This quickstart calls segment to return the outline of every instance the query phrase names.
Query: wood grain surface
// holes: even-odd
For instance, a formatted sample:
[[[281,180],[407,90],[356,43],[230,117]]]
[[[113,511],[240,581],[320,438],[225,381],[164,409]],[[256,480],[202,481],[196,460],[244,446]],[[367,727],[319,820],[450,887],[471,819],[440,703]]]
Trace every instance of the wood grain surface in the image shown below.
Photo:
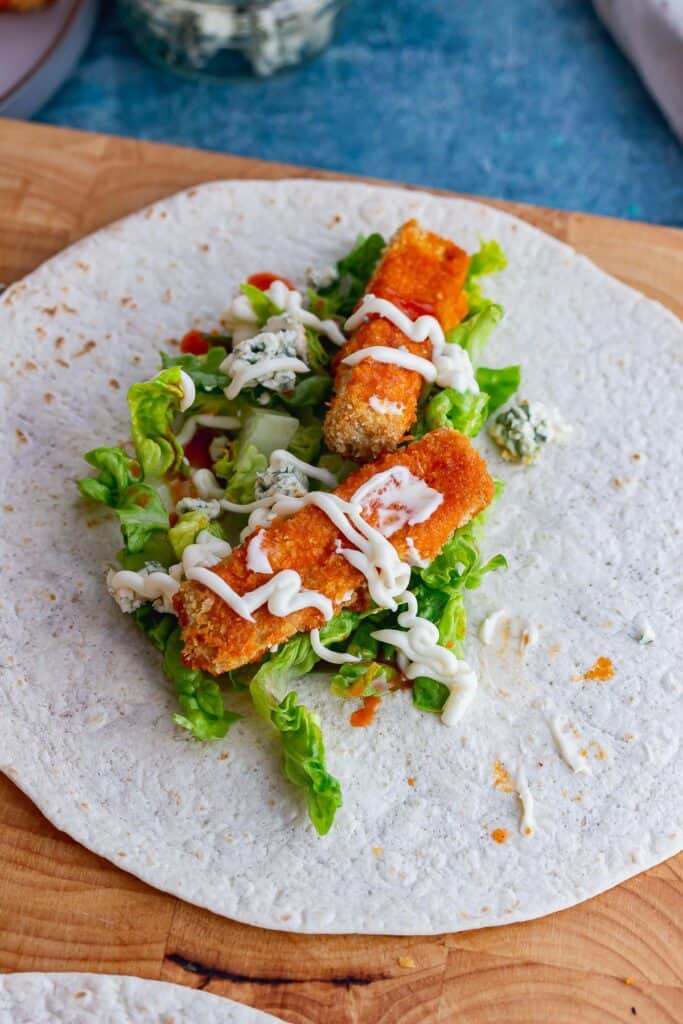
[[[152,889],[74,843],[50,825],[10,781],[0,775],[0,971],[73,970],[134,974],[198,987],[257,1006],[293,1024],[499,1024],[601,1024],[634,1020],[651,1024],[679,1024],[683,1019],[683,854],[576,908],[534,922],[431,938],[347,936],[316,937],[274,933],[225,920]],[[9,283],[87,232],[180,188],[215,178],[339,177],[326,173],[234,157],[0,120],[0,281]],[[496,203],[575,246],[610,272],[683,315],[683,233],[674,230],[506,203]]]

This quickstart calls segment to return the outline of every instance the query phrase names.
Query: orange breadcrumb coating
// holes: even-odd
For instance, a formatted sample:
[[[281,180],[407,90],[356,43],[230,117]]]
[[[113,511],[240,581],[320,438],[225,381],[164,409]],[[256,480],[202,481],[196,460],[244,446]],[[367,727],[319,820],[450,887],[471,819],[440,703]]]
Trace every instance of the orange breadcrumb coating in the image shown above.
[[[407,554],[409,537],[421,557],[430,560],[436,556],[453,532],[486,507],[493,498],[494,486],[484,461],[465,436],[448,429],[432,431],[415,444],[358,469],[333,492],[347,501],[371,476],[395,466],[404,466],[444,496],[441,504],[426,522],[400,528],[390,538],[401,558]],[[260,659],[268,649],[298,633],[324,625],[324,617],[317,609],[305,608],[285,617],[274,617],[265,605],[254,612],[254,622],[246,621],[203,584],[186,580],[174,598],[184,640],[184,663],[216,675]],[[350,545],[321,509],[309,505],[288,519],[277,519],[266,531],[261,545],[275,573],[288,567],[300,573],[303,588],[320,592],[332,601],[335,614],[343,607],[358,609],[366,607],[368,599],[366,578],[336,551],[337,541]],[[266,583],[268,576],[247,569],[248,540],[212,569],[240,596]],[[364,519],[376,527],[378,518],[372,507],[364,508]]]
[[[375,317],[359,327],[334,361],[335,391],[324,425],[325,440],[330,449],[356,461],[366,461],[375,457],[381,452],[394,450],[415,420],[423,379],[417,372],[366,358],[354,367],[345,366],[340,360],[358,349],[378,345],[396,348],[403,346],[410,352],[428,359],[431,355],[431,341],[413,343],[396,327],[385,319]],[[435,315],[445,332],[456,325],[468,312],[467,302],[463,289],[469,264],[468,254],[451,242],[421,228],[414,219],[402,226],[391,241],[366,291],[393,302],[412,319],[424,314]],[[368,404],[373,396],[381,402],[386,401],[399,405],[402,410],[396,414],[382,412]]]

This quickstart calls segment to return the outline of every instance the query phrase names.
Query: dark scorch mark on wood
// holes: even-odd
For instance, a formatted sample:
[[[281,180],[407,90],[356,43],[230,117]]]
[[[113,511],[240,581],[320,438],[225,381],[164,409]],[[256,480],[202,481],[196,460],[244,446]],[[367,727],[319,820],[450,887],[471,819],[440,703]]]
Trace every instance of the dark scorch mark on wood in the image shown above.
[[[176,953],[166,954],[166,959],[191,973],[202,976],[206,979],[201,988],[206,987],[210,980],[225,980],[240,984],[249,983],[259,985],[269,985],[273,986],[312,983],[327,984],[340,987],[365,986],[378,981],[389,980],[390,976],[386,975],[367,976],[363,975],[346,975],[316,978],[294,978],[271,976],[263,976],[243,974],[209,966]]]

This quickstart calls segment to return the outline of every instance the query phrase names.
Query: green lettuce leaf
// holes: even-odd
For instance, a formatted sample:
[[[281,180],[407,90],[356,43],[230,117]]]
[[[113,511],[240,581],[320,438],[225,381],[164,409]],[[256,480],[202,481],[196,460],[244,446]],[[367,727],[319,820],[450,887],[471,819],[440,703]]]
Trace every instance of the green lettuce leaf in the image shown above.
[[[348,476],[358,468],[358,464],[335,453],[330,453],[326,452],[318,459],[318,465],[322,468],[326,469],[337,477],[338,483],[342,483]]]
[[[182,354],[178,356],[172,356],[164,352],[160,352],[162,370],[174,367],[179,367],[191,377],[198,391],[209,392],[220,390],[226,387],[229,381],[229,377],[220,371],[219,367],[227,355],[226,349],[220,346],[216,346],[209,349],[207,353],[203,355]]]
[[[489,402],[488,415],[492,414],[514,394],[518,391],[521,379],[521,371],[518,364],[497,369],[482,367],[476,370],[476,379],[481,391],[489,395]]]
[[[226,481],[226,487],[225,496],[231,501],[241,504],[249,503],[254,500],[256,479],[257,473],[265,471],[268,466],[268,459],[254,444],[241,445],[233,459],[224,458],[218,461],[214,467],[215,474]]]
[[[332,384],[332,378],[326,373],[314,373],[300,378],[299,377],[293,390],[278,395],[279,400],[283,402],[287,407],[298,408],[318,406],[328,398],[331,392]]]
[[[291,692],[272,710],[270,717],[273,724],[280,734],[283,754],[282,766],[283,774],[295,786],[305,791],[309,816],[317,832],[324,836],[332,825],[336,811],[342,804],[341,788],[338,780],[327,771],[325,764],[325,752],[322,733],[313,716],[305,707],[298,704],[296,693]]]
[[[478,366],[484,348],[491,334],[504,315],[503,307],[487,300],[481,309],[447,332],[446,337],[446,342],[459,344],[467,353],[474,368]]]
[[[331,355],[327,352],[319,335],[311,328],[306,328],[306,361],[313,372],[318,373],[325,371],[331,360]]]
[[[178,561],[166,531],[159,530],[151,534],[140,551],[131,553],[124,548],[119,551],[116,556],[117,560],[123,569],[135,571],[139,571],[148,563],[153,562],[158,563],[166,568]]]
[[[279,315],[284,311],[272,301],[263,290],[251,284],[245,283],[240,285],[240,290],[248,299],[254,313],[258,317],[258,326],[263,326],[270,317]]]
[[[322,443],[322,423],[314,418],[309,424],[300,423],[292,439],[287,446],[287,450],[296,457],[310,464],[314,463],[319,454]]]
[[[487,393],[459,392],[449,387],[437,392],[429,401],[424,412],[425,423],[428,430],[436,429],[440,427],[450,427],[468,436],[474,436],[480,431],[488,416],[489,399]]]
[[[194,543],[199,533],[205,530],[217,537],[224,538],[221,529],[217,522],[209,520],[200,509],[182,514],[175,525],[168,530],[168,538],[173,549],[177,561],[181,561],[185,548]]]
[[[125,500],[129,487],[139,481],[141,473],[137,463],[124,449],[113,447],[99,447],[87,452],[84,456],[85,461],[91,466],[99,470],[97,477],[86,477],[77,481],[77,485],[82,495],[93,500],[115,508]]]
[[[391,665],[374,661],[362,661],[342,665],[333,677],[331,684],[332,691],[335,695],[343,698],[354,697],[383,696],[396,685],[400,678],[398,670]]]
[[[132,437],[138,460],[145,476],[160,477],[167,473],[178,471],[183,457],[183,451],[174,434],[172,426],[174,416],[178,412],[183,396],[179,365],[161,371],[156,377],[149,381],[132,385],[129,390],[127,398],[130,412]]]
[[[335,316],[346,318],[350,315],[364,292],[386,245],[385,241],[381,235],[374,233],[367,237],[359,239],[352,251],[337,263],[337,279],[329,285],[316,291],[309,290],[308,295],[312,310],[323,319]]]
[[[186,668],[181,659],[183,644],[175,616],[158,612],[149,604],[144,604],[131,614],[137,624],[163,655],[163,671],[176,688],[180,706],[184,714],[176,714],[172,716],[175,723],[190,732],[197,740],[223,739],[232,724],[243,716],[225,709],[220,685],[215,678],[199,670]]]
[[[168,513],[161,498],[152,487],[140,482],[138,464],[122,449],[101,447],[86,453],[85,460],[100,471],[96,477],[83,478],[76,483],[82,495],[92,500],[103,503],[114,510],[119,519],[127,553],[134,554],[142,551],[156,531],[167,531],[169,523]]]
[[[418,710],[441,713],[450,693],[448,687],[437,681],[427,677],[416,677],[412,691],[413,704]]]
[[[487,241],[480,240],[480,250],[471,256],[465,290],[468,300],[470,314],[475,314],[489,305],[489,300],[485,299],[481,291],[480,277],[503,270],[507,265],[507,260],[501,246],[495,240]]]
[[[125,500],[114,510],[120,521],[123,536],[127,551],[132,554],[143,550],[154,531],[167,531],[169,524],[168,512],[159,494],[151,487],[145,484],[135,484],[129,488]]]
[[[175,685],[182,714],[174,714],[173,719],[176,724],[187,730],[198,740],[218,739],[224,737],[232,724],[243,716],[225,709],[220,687],[215,678],[200,670],[186,668],[182,661],[181,656],[183,645],[178,627],[167,638],[164,651],[163,668],[166,675]]]

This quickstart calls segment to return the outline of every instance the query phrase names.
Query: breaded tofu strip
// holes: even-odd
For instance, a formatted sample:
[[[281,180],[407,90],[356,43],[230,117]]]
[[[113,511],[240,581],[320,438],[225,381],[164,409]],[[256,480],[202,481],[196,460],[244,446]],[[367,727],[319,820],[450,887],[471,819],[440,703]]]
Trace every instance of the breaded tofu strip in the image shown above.
[[[412,474],[443,495],[443,501],[425,522],[399,528],[389,539],[402,559],[408,551],[429,560],[436,556],[456,528],[461,527],[490,503],[495,489],[485,463],[466,437],[447,428],[431,432],[410,446],[357,469],[334,493],[347,501],[370,477],[392,467],[406,466]],[[298,633],[324,625],[322,612],[308,607],[284,617],[274,616],[265,605],[253,612],[253,622],[241,617],[212,591],[197,581],[185,581],[174,599],[182,631],[185,664],[216,674],[259,660],[268,649]],[[343,607],[362,609],[368,605],[367,579],[338,552],[339,540],[346,548],[350,544],[322,510],[309,505],[288,519],[278,519],[265,531],[260,543],[275,573],[288,568],[300,573],[303,589],[320,592],[332,602],[335,614]],[[254,534],[212,569],[238,594],[243,595],[266,583],[269,576],[247,569],[247,547]],[[371,506],[363,509],[365,521],[377,527],[377,513]]]
[[[410,352],[428,359],[431,355],[431,342],[412,342],[397,328],[384,318],[373,318],[358,328],[333,362],[335,392],[324,425],[325,441],[331,450],[356,461],[369,461],[382,452],[394,450],[414,422],[423,379],[417,372],[368,358],[351,367],[340,361],[358,349],[378,345],[396,348],[403,346]],[[463,289],[469,264],[468,254],[453,243],[421,228],[415,220],[410,220],[400,228],[390,243],[367,288],[368,292],[391,301],[412,319],[425,314],[434,315],[446,332],[467,315],[467,301]]]

